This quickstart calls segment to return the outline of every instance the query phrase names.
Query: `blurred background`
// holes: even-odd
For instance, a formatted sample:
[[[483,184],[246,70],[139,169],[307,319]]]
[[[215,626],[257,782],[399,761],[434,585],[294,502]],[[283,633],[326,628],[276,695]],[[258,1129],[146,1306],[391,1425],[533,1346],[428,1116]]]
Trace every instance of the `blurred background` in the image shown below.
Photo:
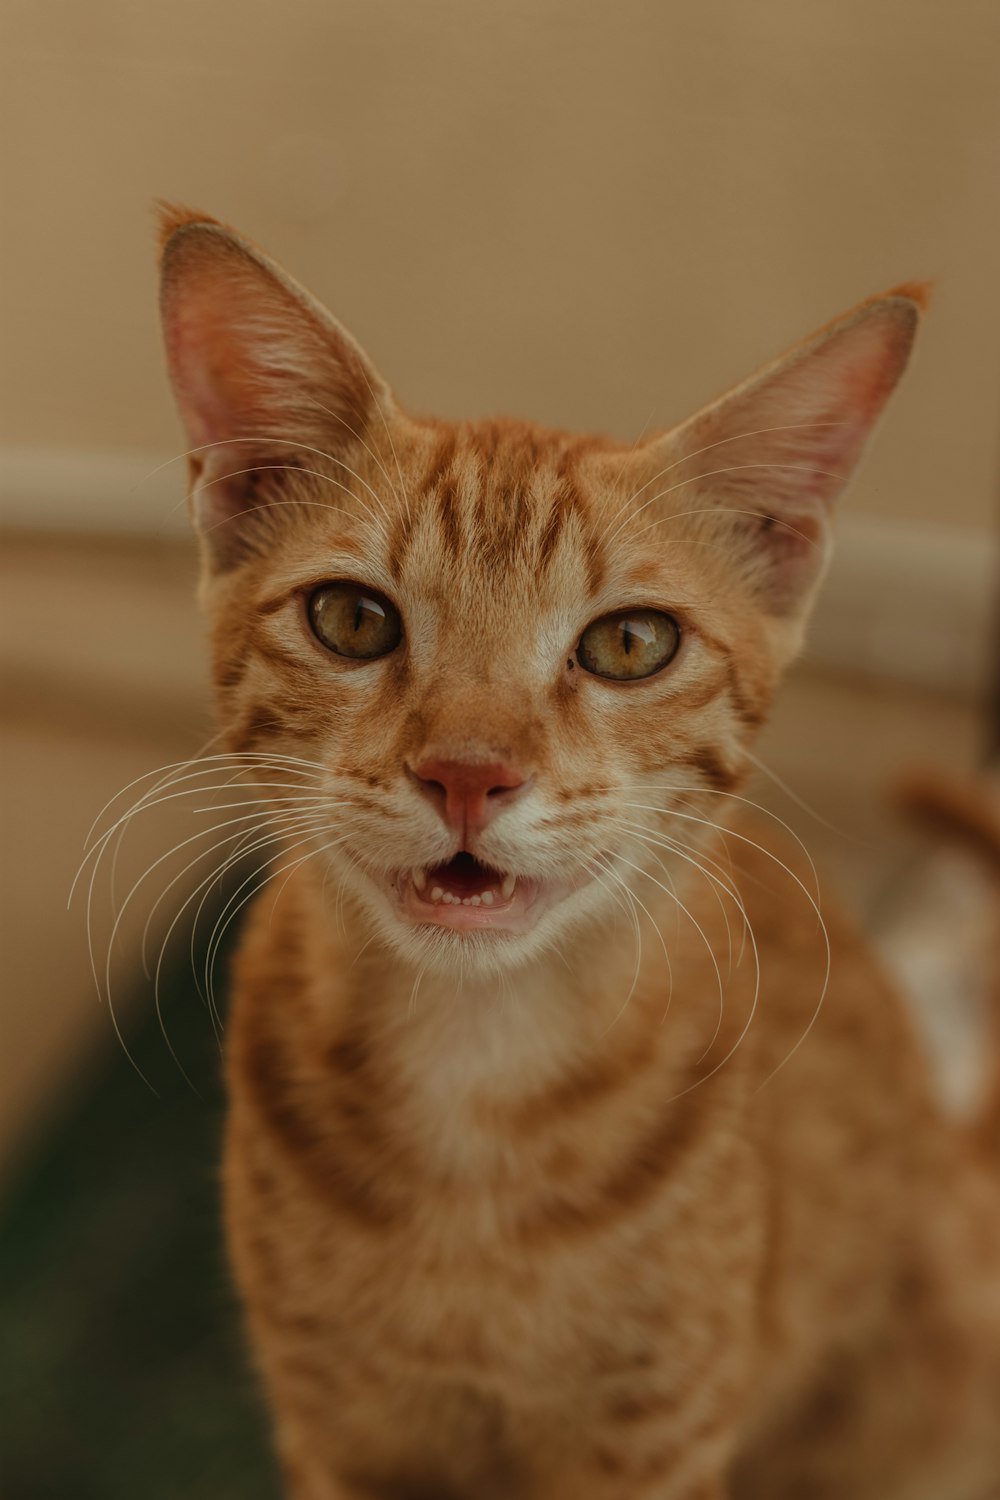
[[[132,0],[5,0],[0,11],[0,481],[4,691],[0,1055],[0,1477],[5,1497],[267,1497],[275,1488],[217,1241],[214,1179],[219,1109],[215,1037],[188,970],[189,919],[164,957],[160,1004],[190,1088],[162,1038],[139,950],[151,909],[151,955],[203,868],[194,866],[155,911],[163,872],[139,887],[116,932],[108,973],[131,1068],[90,972],[84,888],[67,914],[66,899],[92,820],[123,785],[197,751],[212,732],[182,493],[181,435],[165,380],[157,324],[151,200],[178,200],[238,225],[333,308],[411,408],[451,416],[511,412],[628,437],[675,421],[834,314],[903,279],[935,277],[937,288],[915,360],[843,512],[839,548],[804,661],[794,673],[759,753],[818,819],[767,780],[755,792],[794,826],[870,927],[899,910],[925,847],[890,815],[885,786],[909,764],[973,768],[996,738],[998,469],[1000,454],[1000,13],[994,0],[760,0],[503,0],[198,0],[157,7]],[[166,803],[134,819],[124,845],[116,907],[103,872],[92,901],[93,948],[102,977],[114,913],[134,880],[187,832],[180,813]]]

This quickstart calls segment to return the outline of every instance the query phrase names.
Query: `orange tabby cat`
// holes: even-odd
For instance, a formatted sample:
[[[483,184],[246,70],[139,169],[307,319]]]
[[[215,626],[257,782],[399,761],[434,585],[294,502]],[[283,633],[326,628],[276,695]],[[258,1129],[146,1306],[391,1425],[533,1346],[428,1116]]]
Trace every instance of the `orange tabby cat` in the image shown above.
[[[405,414],[352,337],[248,241],[209,218],[172,210],[165,218],[163,312],[170,371],[191,445],[191,505],[202,548],[220,719],[233,764],[251,766],[285,849],[241,943],[229,1026],[226,1212],[232,1256],[273,1409],[289,1495],[304,1500],[982,1500],[1000,1481],[1000,1203],[996,1155],[944,1120],[901,1006],[850,925],[824,907],[833,967],[806,871],[741,816],[752,741],[802,630],[825,560],[831,507],[906,363],[925,290],[905,286],[863,304],[684,424],[634,447],[510,420],[449,423]]]

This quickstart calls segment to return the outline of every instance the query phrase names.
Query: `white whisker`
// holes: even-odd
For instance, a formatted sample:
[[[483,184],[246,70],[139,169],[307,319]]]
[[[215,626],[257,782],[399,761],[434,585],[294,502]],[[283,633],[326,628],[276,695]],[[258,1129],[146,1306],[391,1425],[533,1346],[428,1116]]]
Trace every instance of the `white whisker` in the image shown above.
[[[693,866],[706,880],[718,905],[726,927],[727,935],[728,964],[731,972],[733,961],[733,950],[732,933],[728,913],[719,893],[720,889],[730,896],[746,921],[746,913],[738,894],[732,886],[711,873],[700,860],[677,841],[666,835],[653,834],[639,824],[627,820],[611,819],[612,824],[648,845],[653,845],[666,850]],[[653,853],[662,870],[667,874],[665,862]],[[717,862],[709,859],[709,863],[715,864],[718,869],[722,868]]]
[[[636,943],[636,955],[632,982],[621,1006],[601,1035],[606,1036],[622,1017],[626,1011],[637,986],[641,969],[642,943],[641,928],[634,909],[639,900],[612,867],[605,863],[597,857],[602,869],[621,889],[625,898],[633,924]]]
[[[334,808],[337,804],[321,799],[311,798],[307,807],[284,810],[268,798],[273,811],[269,814],[251,812],[204,828],[174,845],[162,858],[166,859],[190,844],[213,834],[224,828],[252,823],[251,834],[258,828],[265,817],[272,826],[277,822],[296,821],[327,807]],[[151,977],[147,965],[147,948],[149,931],[159,907],[170,891],[194,868],[203,862],[209,854],[238,838],[238,834],[230,833],[209,848],[200,850],[167,885],[150,908],[143,930],[140,949],[144,972],[147,978]],[[195,809],[196,813],[209,809]],[[240,804],[227,804],[234,807]]]
[[[234,845],[229,854],[206,875],[188,895],[173,920],[161,945],[160,954],[161,960],[167,942],[182,914],[200,892],[204,891],[192,924],[191,939],[193,964],[193,947],[202,910],[213,885],[221,881],[228,869],[254,851],[260,844],[313,824],[324,828],[328,826],[328,818],[324,815],[337,805],[324,803],[313,809],[271,814],[265,818],[257,814],[250,829],[227,835],[210,849],[200,851],[168,885],[158,898],[150,912],[144,929],[142,950],[144,963],[148,930],[157,909],[170,890],[194,868],[203,862],[208,854],[228,844]]]
[[[426,971],[426,966],[422,965],[417,971],[410,993],[407,1006],[407,1017],[408,1021],[412,1021],[415,1011],[415,1005],[418,992]]]
[[[721,1027],[724,1008],[724,989],[721,972],[714,950],[703,928],[685,904],[676,894],[648,871],[618,853],[617,858],[623,863],[649,879],[673,901],[699,934],[713,967],[717,982],[719,998],[719,1015],[715,1033],[705,1050],[709,1050]]]
[[[384,522],[372,512],[371,508],[347,486],[321,471],[290,464],[263,464],[227,472],[199,486],[200,494],[228,480],[250,474],[271,471],[282,471],[316,478],[336,487],[356,500],[370,519],[363,523],[372,534],[384,542],[386,538]],[[278,501],[263,501],[245,506],[204,528],[205,532],[212,532],[245,516],[279,508],[292,507],[297,509],[318,508],[327,513],[351,515],[343,506],[336,506],[324,501],[312,501],[301,498]]]
[[[649,486],[681,465],[721,446],[756,437],[782,432],[848,425],[842,421],[821,421],[817,422],[785,424],[736,433],[684,453],[648,478],[640,488],[632,493],[618,512],[627,520],[640,512],[631,512],[629,508]],[[602,544],[608,540],[607,528],[601,538]]]
[[[178,845],[162,854],[147,867],[134,883],[115,917],[110,935],[104,973],[104,995],[109,1009],[113,1009],[111,977],[111,961],[115,940],[126,912],[139,888],[155,870],[192,840],[186,839]],[[159,997],[157,992],[157,1013],[164,1036],[173,1056],[173,1049],[166,1034],[159,1005]],[[195,837],[202,837],[213,830],[201,830]]]
[[[800,890],[806,898],[817,919],[818,929],[822,937],[825,951],[824,975],[817,1003],[805,1028],[797,1041],[760,1087],[764,1087],[787,1063],[803,1044],[813,1028],[820,1012],[828,989],[832,960],[832,952],[829,934],[818,903],[804,883],[786,863],[763,845],[731,828],[727,828],[702,818],[670,809],[669,816],[693,821],[723,832],[729,837],[735,838],[755,849],[782,869]],[[626,804],[641,810],[663,813],[664,809],[636,803]]]
[[[800,796],[779,776],[760,759],[748,749],[744,747],[743,753],[756,769],[764,775],[776,786],[797,806],[827,830],[854,843],[861,842],[826,819],[812,807]],[[758,811],[764,811],[758,804]]]
[[[815,890],[815,901],[818,906],[821,902],[821,888],[817,869],[808,847],[787,821],[774,812],[742,794],[713,788],[696,788],[664,784],[657,782],[658,791],[680,793],[691,796],[695,791],[737,802],[750,808],[764,817],[778,824],[799,849],[808,865]],[[644,808],[673,816],[691,817],[672,808]],[[726,833],[733,831],[724,825],[695,819]],[[761,849],[754,841],[743,838],[742,842],[748,842],[754,847]],[[632,803],[627,805],[637,807],[641,805]]]
[[[257,888],[252,889],[243,899],[234,905],[235,898],[261,873],[259,869],[243,882],[216,922],[209,940],[204,975],[210,1005],[217,1014],[214,991],[214,968],[225,933],[239,912],[256,893]],[[343,842],[343,835],[314,850],[309,850],[288,866],[283,866],[267,877],[265,885],[284,873],[290,873],[307,860]],[[292,845],[292,849],[301,847],[303,842],[321,836],[321,831],[309,833]]]
[[[403,500],[407,515],[409,515],[409,503],[405,481],[403,477],[398,457],[382,404],[378,399],[371,385],[367,371],[362,363],[361,371],[373,403],[378,411],[390,448],[396,468]]]
[[[367,452],[381,472],[392,490],[397,503],[403,504],[403,498],[397,489],[393,480],[379,457],[368,444],[344,418],[314,398],[310,398],[313,404],[347,429]]]
[[[152,792],[142,798],[115,822],[87,852],[77,878],[82,871],[88,859],[94,857],[88,887],[86,905],[86,923],[89,934],[91,924],[95,884],[102,857],[110,841],[117,833],[120,837],[134,817],[143,812],[183,797],[225,789],[228,783],[220,787],[205,787],[199,784],[181,791],[172,791],[156,797],[152,797]],[[256,786],[273,787],[284,790],[287,784],[282,782],[268,783],[257,782]],[[212,829],[201,829],[194,837],[203,837]],[[118,851],[116,846],[112,864],[112,876],[114,873]],[[166,784],[176,786],[177,780]],[[190,778],[180,777],[181,782]]]
[[[324,449],[287,436],[267,432],[223,439],[200,445],[175,455],[149,472],[140,483],[144,483],[167,467],[183,459],[221,448],[228,448],[238,444],[274,444],[317,455],[345,470],[365,488],[379,507],[384,517],[388,520],[388,512],[383,500],[366,480],[340,458]],[[240,474],[259,472],[270,467],[307,473],[317,472],[320,477],[330,478],[319,471],[306,470],[294,463],[253,465],[225,477],[236,477]],[[349,487],[341,486],[348,493],[360,500]],[[328,411],[320,402],[313,403],[324,411]],[[217,481],[213,480],[201,488],[206,488]],[[345,426],[353,433],[353,429],[344,421]]]
[[[308,808],[317,807],[320,778],[328,768],[299,756],[258,752],[204,752],[221,737],[214,734],[196,756],[162,766],[134,779],[107,800],[88,830],[83,858],[74,876],[67,899],[68,906],[89,867],[85,916],[89,966],[97,995],[106,1002],[116,1036],[127,1059],[146,1085],[156,1093],[130,1052],[118,1023],[111,983],[112,958],[125,914],[139,888],[155,869],[191,843],[203,840],[229,824],[236,828],[246,821],[259,823],[262,814],[254,808],[268,804],[275,813],[290,820],[301,818]],[[115,894],[115,871],[124,835],[135,816],[177,798],[229,790],[245,774],[265,775],[279,771],[280,781],[254,781],[253,788],[278,790],[284,797],[242,798],[193,809],[197,814],[239,808],[243,813],[223,824],[215,823],[172,846],[140,875],[119,907]],[[93,907],[97,875],[110,848],[110,894],[114,915],[101,980],[94,948]],[[143,965],[148,974],[147,949],[150,925],[161,902],[185,872],[212,851],[203,849],[160,895],[144,925],[141,943]],[[113,816],[109,826],[97,834],[100,824],[129,792],[140,786],[145,788],[125,812]],[[169,1040],[161,1011],[158,962],[155,999],[162,1034],[181,1074],[191,1083]],[[221,847],[239,835],[232,833],[213,847]],[[302,778],[307,776],[314,785],[308,788]],[[219,877],[215,870],[208,880]]]
[[[113,795],[96,815],[84,840],[85,848],[84,864],[93,847],[91,843],[96,829],[104,817],[121,797],[141,783],[158,777],[167,781],[171,772],[188,770],[192,777],[223,769],[224,764],[250,770],[262,762],[275,762],[275,769],[289,769],[293,767],[307,768],[314,773],[325,773],[327,769],[319,763],[277,753],[261,752],[223,752],[207,756],[201,754],[157,768],[133,779]],[[82,865],[71,886],[68,903],[72,901],[73,892],[82,870]],[[158,788],[152,787],[145,796],[152,796]],[[187,778],[178,776],[177,781]]]

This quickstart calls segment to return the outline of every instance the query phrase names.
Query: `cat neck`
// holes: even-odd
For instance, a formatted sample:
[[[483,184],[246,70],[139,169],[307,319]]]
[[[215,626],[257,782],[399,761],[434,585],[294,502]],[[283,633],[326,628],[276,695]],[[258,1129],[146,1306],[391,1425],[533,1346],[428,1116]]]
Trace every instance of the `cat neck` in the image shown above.
[[[330,992],[330,1007],[339,1031],[374,1039],[399,1059],[400,1068],[452,1099],[471,1090],[524,1095],[553,1086],[558,1080],[612,1068],[641,1052],[665,1055],[675,1079],[684,1082],[696,1061],[731,1045],[743,1023],[754,984],[751,963],[724,977],[716,954],[726,955],[731,939],[721,908],[706,887],[683,889],[683,908],[665,894],[633,913],[579,926],[564,942],[521,966],[489,970],[460,963],[423,966],[408,959],[381,937],[366,915],[348,899],[338,913],[319,879],[306,877],[312,931],[323,935],[313,957],[315,985]]]
[[[302,871],[262,893],[238,961],[230,1041],[230,1076],[237,1093],[245,1085],[296,1150],[315,1138],[317,1123],[373,1174],[387,1145],[410,1164],[408,1180],[397,1183],[399,1194],[421,1194],[430,1176],[464,1184],[467,1192],[492,1192],[500,1178],[534,1183],[537,1165],[584,1132],[593,1170],[615,1173],[615,1154],[631,1150],[654,1118],[669,1132],[688,1109],[745,1088],[753,1039],[754,972],[735,955],[722,989],[708,941],[725,954],[726,934],[713,931],[709,904],[684,903],[699,927],[651,904],[633,927],[583,929],[564,948],[520,969],[480,976],[418,970],[372,931],[363,914],[345,902],[339,915],[319,876]]]

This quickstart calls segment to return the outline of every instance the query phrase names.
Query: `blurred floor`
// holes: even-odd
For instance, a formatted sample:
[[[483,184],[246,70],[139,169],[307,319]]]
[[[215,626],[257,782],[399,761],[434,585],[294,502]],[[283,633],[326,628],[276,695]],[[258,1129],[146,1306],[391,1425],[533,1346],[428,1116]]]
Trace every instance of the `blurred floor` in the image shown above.
[[[66,912],[66,897],[89,827],[106,801],[135,777],[198,750],[210,733],[201,629],[194,601],[193,550],[179,543],[52,542],[35,536],[7,537],[0,562],[5,690],[9,713],[2,740],[5,849],[0,879],[5,995],[0,1012],[0,1187],[30,1135],[59,1104],[85,1059],[114,1039],[107,1010],[98,1003],[90,970],[82,900]],[[968,701],[879,681],[833,674],[803,665],[792,672],[759,747],[761,761],[817,813],[815,818],[764,776],[749,793],[786,820],[806,842],[821,869],[862,916],[868,918],[923,847],[890,813],[884,791],[897,771],[918,762],[963,769],[976,764],[982,743],[981,712]],[[178,839],[176,814],[167,806],[144,816],[130,831],[130,869],[140,870]],[[119,987],[136,968],[140,937],[149,905],[137,898],[121,925],[113,969]],[[100,963],[109,930],[107,904],[100,903],[94,919]]]

